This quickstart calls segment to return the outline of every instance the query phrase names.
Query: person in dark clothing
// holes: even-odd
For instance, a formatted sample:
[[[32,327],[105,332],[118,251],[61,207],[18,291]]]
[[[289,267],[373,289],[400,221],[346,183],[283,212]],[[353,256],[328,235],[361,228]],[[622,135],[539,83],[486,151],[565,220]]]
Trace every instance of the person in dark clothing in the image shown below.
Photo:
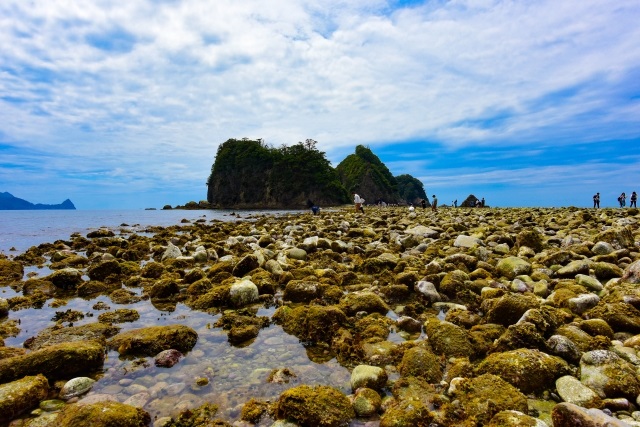
[[[598,191],[593,197],[593,208],[599,208],[600,206],[600,195]]]
[[[320,209],[320,207],[316,205],[309,199],[307,201],[307,207],[311,210],[314,215],[317,215]]]
[[[630,197],[630,207],[638,207],[636,206],[637,198],[637,193],[634,191],[633,191]]]
[[[426,200],[424,199],[421,200],[421,205],[423,209],[426,209]]]

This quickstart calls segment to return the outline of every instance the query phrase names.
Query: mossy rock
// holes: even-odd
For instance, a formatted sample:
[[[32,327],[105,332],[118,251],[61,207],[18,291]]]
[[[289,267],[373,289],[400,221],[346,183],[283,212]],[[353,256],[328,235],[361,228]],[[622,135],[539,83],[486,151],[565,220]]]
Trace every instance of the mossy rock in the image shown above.
[[[302,306],[294,308],[286,307],[281,307],[273,314],[273,319],[277,324],[281,324],[284,331],[305,341],[320,342],[330,343],[332,339],[336,334],[341,326],[345,324],[347,319],[344,313],[339,309],[332,306]]]
[[[355,331],[364,342],[381,341],[386,340],[394,323],[391,319],[378,313],[373,313],[357,320],[355,323]]]
[[[145,278],[157,279],[160,278],[165,271],[165,268],[163,264],[153,261],[148,263],[142,268],[141,272],[141,276]]]
[[[121,289],[122,285],[117,282],[109,283],[105,283],[100,281],[92,280],[88,280],[90,281],[83,282],[78,285],[76,290],[76,294],[81,297],[87,297],[92,296],[98,294],[107,294],[116,290]]]
[[[349,293],[342,298],[339,305],[343,312],[350,316],[352,316],[359,312],[363,311],[367,313],[378,313],[385,315],[389,310],[388,305],[383,301],[381,297],[374,293],[369,291]]]
[[[313,387],[303,385],[289,389],[281,394],[276,404],[275,413],[277,419],[282,419],[296,422],[301,427],[339,427],[345,425],[356,416],[350,401],[341,391],[331,387],[322,385]]]
[[[286,301],[290,301],[295,303],[302,302],[309,302],[319,297],[320,291],[320,285],[318,282],[301,280],[292,280],[287,283],[284,291],[283,298]]]
[[[510,325],[503,335],[495,342],[491,352],[501,352],[523,348],[538,349],[542,351],[546,351],[548,350],[545,338],[538,330],[534,324],[526,321],[521,321],[513,325]]]
[[[106,281],[111,281],[115,277],[119,277],[122,272],[122,268],[120,264],[117,260],[107,260],[95,265],[90,266],[87,272],[91,280]]]
[[[0,360],[0,383],[10,382],[28,375],[44,374],[48,379],[68,378],[83,373],[87,373],[102,368],[104,360],[104,345],[96,341],[77,341],[75,342],[65,342],[57,344],[23,355]]]
[[[253,398],[252,398],[244,404],[241,411],[241,420],[247,421],[256,424],[260,421],[260,419],[269,409],[269,403]]]
[[[352,370],[350,383],[352,390],[355,391],[359,388],[363,387],[377,390],[381,390],[386,384],[388,377],[386,371],[382,368],[374,366],[364,365],[358,365]]]
[[[402,401],[386,409],[380,420],[379,427],[430,427],[434,419],[434,415],[431,410],[431,406],[426,403],[419,400]]]
[[[539,299],[534,294],[512,294],[510,293],[496,299],[485,300],[482,304],[483,311],[486,313],[486,321],[489,323],[495,323],[500,324],[506,327],[517,322],[527,310],[540,307],[541,303]]]
[[[468,331],[447,321],[440,321],[437,319],[429,319],[425,324],[425,330],[430,344],[435,354],[441,354],[447,357],[473,357],[475,354],[475,349],[473,345]]]
[[[138,320],[140,316],[137,310],[131,309],[117,309],[112,312],[101,313],[98,317],[99,322],[106,323],[119,323],[132,322]]]
[[[15,281],[22,280],[24,273],[24,269],[22,263],[17,261],[13,261],[6,259],[0,259],[0,284],[9,284]]]
[[[153,299],[165,299],[170,298],[179,293],[180,288],[178,284],[175,280],[169,279],[162,279],[154,283],[149,290],[149,297]]]
[[[241,326],[235,326],[230,329],[228,335],[228,341],[234,345],[238,345],[244,343],[257,337],[259,333],[260,328],[255,325],[245,325]]]
[[[39,332],[37,336],[27,339],[24,344],[24,347],[34,351],[48,346],[65,342],[90,341],[95,341],[104,342],[109,338],[117,334],[121,328],[100,322],[97,322],[79,326],[67,327],[60,327],[56,326],[45,329]]]
[[[15,381],[0,385],[0,422],[6,422],[11,420],[23,413],[38,406],[39,402],[47,397],[49,390],[49,385],[45,376],[40,375],[28,376]]]
[[[544,390],[553,389],[557,378],[570,373],[569,365],[561,358],[547,354],[535,349],[519,349],[505,352],[489,354],[477,367],[478,374],[492,374],[500,377],[519,389],[524,393],[539,393]]]
[[[506,410],[498,413],[492,418],[487,427],[502,427],[506,426],[513,427],[539,427],[546,426],[547,424],[531,416],[519,411],[511,410]]]
[[[525,275],[530,274],[532,268],[530,263],[518,257],[511,256],[500,259],[496,267],[496,273],[512,281],[516,277],[520,275]]]
[[[78,403],[65,406],[56,420],[56,424],[67,427],[84,427],[88,426],[95,427],[147,427],[151,421],[150,415],[142,409],[121,403],[112,401],[108,401],[91,404],[84,404]]]
[[[605,320],[611,327],[615,331],[635,333],[640,333],[640,311],[630,304],[622,302],[605,303],[602,299],[596,306],[584,314],[584,318],[599,318]]]
[[[188,305],[192,308],[198,310],[205,310],[210,308],[228,305],[231,286],[232,285],[227,283],[211,287],[204,295],[195,295],[193,299],[189,301]]]
[[[528,247],[532,249],[537,253],[542,251],[544,244],[544,235],[534,228],[521,231],[517,236],[515,245],[518,249],[522,247]]]
[[[467,419],[475,422],[471,425],[485,425],[499,412],[507,410],[514,410],[526,413],[528,409],[527,397],[515,387],[500,377],[492,374],[484,374],[475,378],[465,379],[456,385],[455,390],[452,397],[459,401],[462,408]],[[449,414],[453,411],[457,412],[449,415],[450,419],[458,419],[457,408],[447,405],[446,410]]]
[[[399,370],[402,376],[413,376],[422,378],[431,383],[437,383],[442,380],[443,372],[442,362],[440,358],[433,353],[430,349],[423,346],[416,346],[406,351],[403,356],[402,361],[399,366]]]
[[[154,356],[164,350],[175,349],[185,353],[191,350],[196,344],[198,337],[197,333],[191,327],[175,324],[177,325],[157,326],[148,327],[127,331],[119,334],[115,336],[108,341],[109,348],[117,350],[122,355],[139,355]]]
[[[445,274],[440,283],[439,291],[451,297],[455,296],[457,293],[465,289],[465,282],[469,280],[469,275],[463,271],[459,270],[455,270]]]

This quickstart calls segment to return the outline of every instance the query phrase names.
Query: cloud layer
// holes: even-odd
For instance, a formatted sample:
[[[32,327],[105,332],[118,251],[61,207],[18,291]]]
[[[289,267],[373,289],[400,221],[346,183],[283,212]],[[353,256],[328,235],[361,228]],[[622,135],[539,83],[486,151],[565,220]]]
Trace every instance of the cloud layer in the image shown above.
[[[230,137],[262,138],[276,146],[314,137],[335,163],[361,143],[390,154],[398,143],[410,149],[381,159],[391,164],[406,160],[415,166],[426,160],[418,157],[424,150],[437,150],[451,173],[416,167],[409,172],[423,179],[426,187],[438,187],[438,176],[477,181],[478,175],[465,175],[451,159],[497,148],[548,152],[549,147],[639,141],[640,133],[640,4],[634,0],[606,3],[594,0],[536,1],[463,0],[414,2],[371,0],[310,2],[301,0],[247,1],[216,0],[44,1],[10,0],[0,3],[0,169],[1,190],[19,192],[18,196],[46,203],[43,197],[71,197],[79,207],[117,207],[118,196],[136,208],[141,204],[176,204],[206,198],[204,185],[218,145]],[[479,172],[493,182],[501,179],[499,164]],[[568,162],[549,158],[546,165],[553,171]],[[540,169],[522,165],[523,176]],[[604,160],[602,164],[618,164],[621,159]],[[632,155],[640,155],[631,143]],[[102,194],[100,203],[92,194]]]

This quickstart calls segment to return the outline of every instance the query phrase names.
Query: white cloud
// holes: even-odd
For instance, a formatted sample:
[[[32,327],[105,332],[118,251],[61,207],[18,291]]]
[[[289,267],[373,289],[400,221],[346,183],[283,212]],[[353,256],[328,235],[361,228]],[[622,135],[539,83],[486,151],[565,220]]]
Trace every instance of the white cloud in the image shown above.
[[[81,4],[71,0],[26,2],[9,0],[0,3],[0,135],[5,142],[71,159],[63,168],[76,169],[79,156],[88,169],[140,168],[142,175],[159,173],[153,165],[175,160],[205,181],[218,144],[231,137],[262,137],[276,146],[314,137],[328,153],[361,143],[373,145],[406,140],[431,140],[456,148],[471,144],[518,145],[552,137],[562,144],[611,138],[637,138],[640,133],[638,98],[630,99],[626,89],[636,87],[640,65],[640,4],[634,0],[622,0],[612,4],[599,1],[529,2],[478,0],[437,1],[395,11],[383,0],[313,2],[300,0],[276,0],[272,2],[217,0],[154,1],[134,0],[123,2],[88,0]]]

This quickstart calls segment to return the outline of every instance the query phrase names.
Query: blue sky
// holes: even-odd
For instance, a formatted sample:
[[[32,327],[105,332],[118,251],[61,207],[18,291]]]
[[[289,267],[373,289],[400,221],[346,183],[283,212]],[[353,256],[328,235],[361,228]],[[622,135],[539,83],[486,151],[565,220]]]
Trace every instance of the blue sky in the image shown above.
[[[218,145],[230,138],[261,138],[277,147],[313,138],[335,166],[360,143],[372,149],[396,176],[407,172],[423,181],[426,191],[445,203],[474,194],[493,206],[590,206],[593,193],[600,191],[603,206],[614,206],[619,192],[640,191],[640,25],[640,3],[636,0],[605,2],[596,0],[532,1],[466,0],[437,1],[361,0],[275,0],[268,2],[249,0],[130,0],[125,2],[56,0],[4,0],[0,8],[0,189],[35,203],[58,203],[69,197],[79,209],[146,208],[206,199],[206,182]]]

